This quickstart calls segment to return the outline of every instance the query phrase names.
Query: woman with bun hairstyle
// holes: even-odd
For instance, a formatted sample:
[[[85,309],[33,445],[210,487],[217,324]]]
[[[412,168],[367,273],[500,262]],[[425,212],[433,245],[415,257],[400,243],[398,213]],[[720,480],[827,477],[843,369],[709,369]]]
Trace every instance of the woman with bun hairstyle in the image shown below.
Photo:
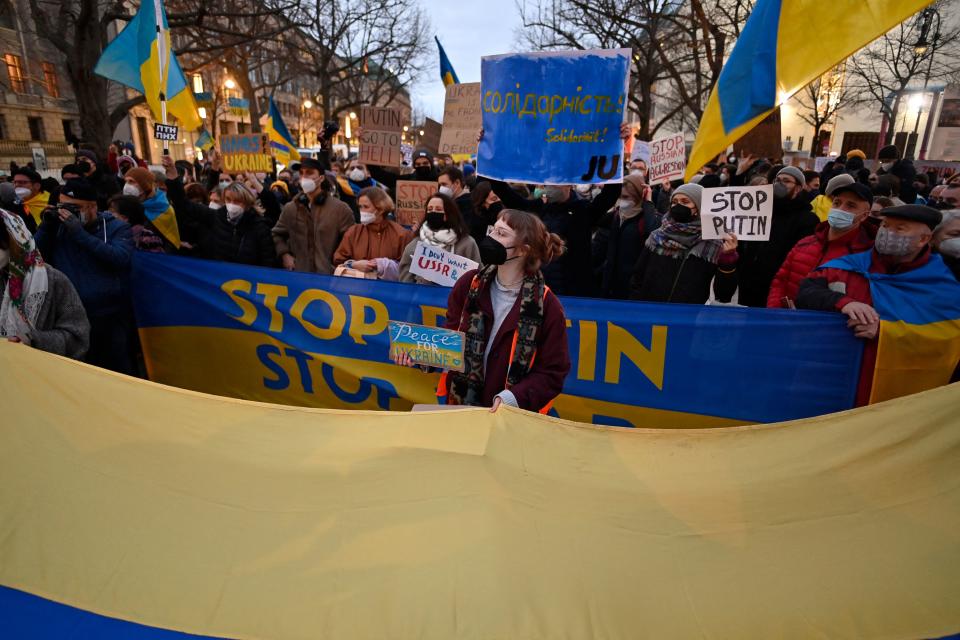
[[[508,208],[501,213],[491,232],[479,245],[482,269],[464,273],[449,294],[445,328],[466,333],[463,372],[448,371],[443,374],[437,393],[440,403],[490,407],[495,411],[501,403],[545,414],[561,391],[570,366],[564,309],[558,299],[545,284],[540,268],[562,254],[565,248],[560,237],[549,232],[536,215]],[[398,364],[411,365],[409,358],[404,355],[397,359]]]

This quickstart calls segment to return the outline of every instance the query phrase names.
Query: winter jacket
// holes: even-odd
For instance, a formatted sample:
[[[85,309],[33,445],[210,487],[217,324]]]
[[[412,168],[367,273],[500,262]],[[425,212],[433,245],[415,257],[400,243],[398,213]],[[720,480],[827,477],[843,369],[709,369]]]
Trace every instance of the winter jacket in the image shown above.
[[[412,263],[413,254],[417,244],[420,241],[418,237],[414,237],[403,250],[399,266],[400,281],[403,282],[434,285],[435,283],[410,273],[410,267]],[[467,236],[458,239],[453,248],[453,253],[461,257],[480,263],[480,256],[478,247],[476,242],[472,236]]]
[[[333,273],[333,255],[345,234],[355,223],[353,213],[347,205],[338,199],[330,196],[326,197],[321,205],[314,200],[308,210],[306,205],[307,195],[302,195],[285,205],[278,221],[272,232],[277,256],[281,258],[285,254],[290,253],[296,260],[295,271],[325,274],[329,275]]]
[[[877,230],[876,224],[866,220],[862,225],[831,241],[829,239],[829,225],[825,222],[819,224],[814,234],[801,240],[788,255],[771,284],[767,302],[767,308],[783,308],[783,297],[795,301],[801,282],[806,278],[819,266],[831,260],[854,253],[860,253],[872,249]]]
[[[860,274],[840,269],[829,268],[818,270],[801,282],[797,299],[797,308],[839,312],[849,303],[856,302],[872,305],[873,301],[869,281]],[[871,393],[879,339],[879,335],[866,342],[861,368],[857,393],[856,406],[868,405]],[[875,250],[871,251],[871,265],[869,271],[873,273],[895,274],[907,272],[922,267],[930,261],[931,252],[927,249],[911,263],[890,265]]]
[[[386,219],[381,219],[365,225],[357,224],[352,226],[345,233],[333,257],[333,264],[337,266],[349,260],[372,260],[378,258],[386,258],[399,262],[403,253],[404,249],[411,240],[412,234],[397,223]]]
[[[563,307],[555,295],[550,290],[545,296],[543,307],[543,321],[537,332],[536,341],[536,354],[530,373],[510,388],[520,408],[537,412],[552,401],[561,393],[565,379],[571,367],[566,330],[566,320]],[[487,359],[484,375],[484,387],[481,404],[489,407],[498,393],[504,390],[509,365],[514,334],[518,325],[521,301],[519,296],[494,338],[489,335],[494,322],[490,290],[493,279],[480,291],[479,302],[484,321],[484,345],[490,340],[494,340]],[[469,316],[463,314],[470,286],[476,271],[469,271],[460,278],[449,294],[445,328],[464,332],[468,330]]]
[[[630,299],[639,301],[705,304],[710,297],[711,282],[718,301],[729,302],[737,286],[737,264],[738,256],[736,252],[722,253],[716,265],[688,253],[685,257],[672,257],[658,254],[644,246],[636,265],[630,283]]]
[[[740,304],[753,307],[766,307],[772,281],[789,253],[800,240],[812,234],[819,222],[807,201],[798,198],[787,200],[775,199],[773,207],[773,215],[770,231],[770,238],[768,242],[752,241],[740,242],[738,248],[740,259],[738,267],[739,295],[738,299]]]
[[[179,177],[172,180],[167,180],[168,196],[177,214],[178,222],[183,218],[190,227],[199,229],[199,256],[208,259],[249,265],[275,267],[277,258],[273,243],[270,224],[266,218],[250,207],[235,225],[227,219],[226,208],[213,209],[186,199],[182,182]]]
[[[542,272],[549,287],[558,295],[597,296],[592,270],[592,251],[591,240],[593,229],[620,196],[621,184],[606,184],[593,201],[582,198],[573,190],[565,202],[545,203],[540,199],[526,199],[517,194],[509,185],[503,182],[491,180],[491,186],[506,208],[518,209],[534,213],[541,218],[549,232],[557,234],[565,241],[567,249],[564,255],[543,267]]]
[[[606,250],[606,259],[603,265],[602,291],[605,298],[626,299],[630,296],[630,282],[649,234],[660,226],[661,218],[652,202],[644,201],[641,214],[624,221],[617,214],[613,215],[609,225],[608,244]]]
[[[39,228],[35,238],[37,246],[45,260],[66,275],[76,290],[91,321],[96,318],[126,311],[130,308],[129,278],[134,247],[130,225],[105,213],[100,213],[92,224],[82,226],[78,221],[67,224],[54,217],[48,217]]]

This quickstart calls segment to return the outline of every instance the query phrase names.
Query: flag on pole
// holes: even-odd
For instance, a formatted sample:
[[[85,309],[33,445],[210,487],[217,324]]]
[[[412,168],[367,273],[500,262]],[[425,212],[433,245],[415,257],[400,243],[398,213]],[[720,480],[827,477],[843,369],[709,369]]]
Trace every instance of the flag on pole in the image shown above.
[[[198,137],[195,143],[195,146],[203,151],[206,151],[214,146],[215,142],[210,133],[204,128],[202,128]]]
[[[929,4],[933,0],[861,0],[857,2],[825,2],[821,0],[757,0],[755,5],[729,58],[724,65],[704,111],[686,170],[688,180],[703,166],[744,135],[793,94],[867,44]]]
[[[108,46],[103,52],[94,70],[95,73],[143,93],[155,119],[162,122],[161,93],[165,96],[167,113],[177,118],[182,129],[191,131],[200,127],[202,123],[199,117],[193,95],[182,70],[172,52],[168,24],[162,0],[142,0],[136,15]]]
[[[270,143],[270,147],[277,162],[287,165],[293,161],[300,160],[300,156],[293,138],[285,124],[274,100],[270,96],[268,118],[266,129]]]
[[[440,65],[440,75],[444,86],[448,86],[452,84],[459,84],[459,80],[448,58],[442,45],[437,37],[435,35],[435,40],[439,49]]]

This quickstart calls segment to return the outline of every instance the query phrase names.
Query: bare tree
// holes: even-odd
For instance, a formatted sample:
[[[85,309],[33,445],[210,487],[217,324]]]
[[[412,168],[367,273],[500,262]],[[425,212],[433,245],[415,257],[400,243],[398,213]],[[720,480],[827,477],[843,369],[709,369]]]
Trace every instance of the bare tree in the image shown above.
[[[817,155],[816,150],[822,128],[828,123],[841,111],[862,104],[861,94],[855,87],[846,82],[845,65],[842,63],[807,85],[794,96],[800,108],[796,110],[797,116],[812,127],[814,131],[810,147],[811,155]]]
[[[318,86],[317,100],[325,118],[333,119],[343,112],[357,109],[363,104],[387,104],[417,80],[425,67],[428,21],[416,0],[354,0],[348,3],[337,0],[311,0],[293,20],[305,26],[302,53],[307,73],[315,78]]]
[[[892,140],[902,101],[911,89],[917,89],[921,79],[924,88],[929,81],[937,81],[952,77],[960,60],[960,27],[940,20],[943,16],[956,14],[958,0],[942,0],[900,24],[875,41],[850,60],[852,79],[869,100],[877,103],[890,124],[886,132],[884,143],[889,144]]]

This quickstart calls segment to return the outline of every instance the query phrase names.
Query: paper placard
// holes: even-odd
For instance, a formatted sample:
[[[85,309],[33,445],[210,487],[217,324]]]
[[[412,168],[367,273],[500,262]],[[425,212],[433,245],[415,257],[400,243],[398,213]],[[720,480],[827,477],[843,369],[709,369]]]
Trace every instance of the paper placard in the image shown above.
[[[451,288],[463,274],[480,266],[477,262],[450,252],[426,244],[422,242],[418,242],[413,252],[410,273],[437,284]]]
[[[437,192],[437,184],[433,182],[398,180],[396,184],[396,208],[397,222],[404,227],[411,227],[422,221],[424,217],[426,204],[430,197]]]
[[[220,153],[222,157],[224,170],[229,173],[234,174],[246,171],[255,172],[272,172],[273,164],[265,134],[255,134],[229,134],[221,135],[219,139]]]
[[[773,184],[751,187],[725,187],[704,189],[702,196],[702,235],[704,239],[722,239],[726,233],[732,233],[741,241],[769,241],[773,204]]]
[[[464,333],[440,328],[394,321],[389,321],[388,326],[390,341],[390,358],[395,359],[400,353],[406,353],[414,363],[449,370],[464,371],[464,353],[465,337]]]
[[[648,141],[634,140],[631,156],[631,161],[635,161],[640,160],[644,162],[649,166],[651,157],[651,143]]]
[[[831,159],[830,157],[826,156],[817,156],[814,161],[814,168],[813,170],[819,173],[823,171],[826,165]]]
[[[683,132],[655,139],[650,143],[648,167],[649,171],[649,183],[654,184],[666,180],[673,180],[683,178],[686,167],[684,135]]]
[[[369,107],[365,106],[361,108],[361,124],[363,132],[360,142],[359,160],[364,163],[379,166],[400,167],[402,160],[401,146],[402,120],[400,108]]]
[[[175,142],[178,137],[178,127],[171,125],[164,125],[159,123],[155,123],[154,128],[154,138],[158,140]]]
[[[480,82],[455,84],[447,86],[441,135],[439,143],[439,155],[476,155],[478,145],[476,137],[482,125],[481,98]]]

